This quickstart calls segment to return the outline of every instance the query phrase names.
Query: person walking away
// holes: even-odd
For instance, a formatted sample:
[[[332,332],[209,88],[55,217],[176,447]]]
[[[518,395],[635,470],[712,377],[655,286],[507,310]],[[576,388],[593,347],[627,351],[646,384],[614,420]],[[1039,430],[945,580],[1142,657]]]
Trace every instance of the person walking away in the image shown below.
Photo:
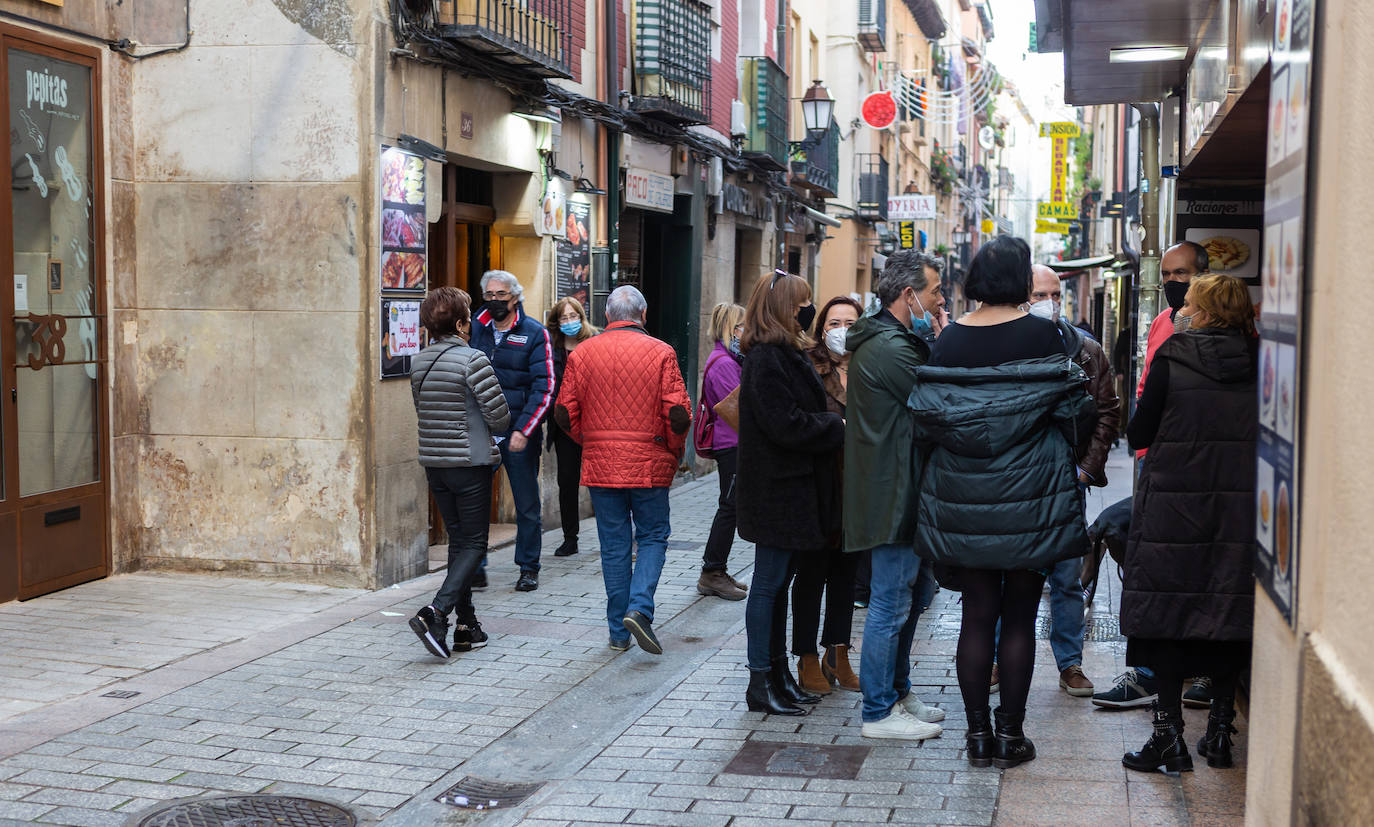
[[[801,705],[816,703],[820,696],[801,690],[787,664],[786,634],[788,586],[795,574],[799,558],[825,547],[840,528],[836,455],[843,442],[843,420],[828,410],[824,388],[804,351],[812,342],[807,332],[815,318],[810,287],[805,279],[779,271],[758,280],[747,305],[741,346],[745,354],[740,389],[740,451],[737,481],[739,536],[756,545],[755,569],[745,611],[749,678],[746,700],[749,710],[788,715],[806,714]]]
[[[1120,628],[1127,637],[1127,665],[1152,668],[1158,682],[1158,696],[1153,705],[1153,734],[1139,751],[1123,755],[1123,764],[1131,770],[1179,772],[1192,769],[1192,759],[1183,738],[1181,683],[1190,675],[1208,675],[1212,693],[1207,729],[1196,748],[1212,767],[1230,767],[1236,681],[1249,663],[1254,604],[1256,446],[1258,419],[1253,305],[1244,282],[1229,275],[1194,278],[1175,320],[1175,333],[1161,346],[1127,432],[1131,448],[1149,448],[1137,490],[1124,565]]]
[[[1084,555],[1088,545],[1074,446],[1086,441],[1096,418],[1095,404],[1084,389],[1084,372],[1068,359],[1057,325],[1022,311],[1031,289],[1030,247],[1021,239],[1002,235],[980,247],[965,278],[964,292],[981,305],[943,331],[926,366],[918,368],[910,400],[920,467],[916,551],[930,562],[948,567],[962,591],[962,621],[956,657],[958,679],[968,721],[967,756],[971,765],[1009,768],[1034,759],[1035,749],[1022,730],[1035,656],[1035,618],[1046,571],[1059,561]],[[999,662],[1001,705],[990,714],[988,701],[993,659]],[[1002,639],[994,644],[999,619]]]
[[[1057,274],[1047,265],[1037,264],[1032,267],[1033,280],[1029,313],[1056,323],[1069,356],[1086,374],[1088,391],[1095,403],[1095,419],[1091,440],[1077,447],[1078,459],[1077,477],[1080,488],[1107,486],[1106,461],[1120,424],[1120,406],[1111,369],[1101,345],[1084,333],[1079,325],[1071,325],[1061,315],[1061,283]],[[1069,696],[1086,697],[1093,695],[1094,686],[1082,669],[1083,652],[1084,594],[1080,580],[1081,560],[1067,559],[1057,562],[1049,571],[1050,643],[1060,675],[1059,685]]]
[[[793,620],[792,653],[798,658],[797,677],[803,690],[822,695],[831,693],[833,684],[855,693],[860,689],[858,676],[853,672],[849,659],[852,629],[855,571],[859,556],[843,553],[842,530],[828,539],[832,541],[810,560],[799,560],[792,590]],[[814,342],[807,352],[825,390],[827,409],[844,418],[849,364],[845,341],[848,331],[862,316],[862,306],[849,296],[838,296],[828,301],[819,314]],[[842,484],[842,446],[836,457],[837,486]],[[825,603],[824,630],[820,628],[822,595]],[[821,657],[816,644],[818,631],[825,654]]]
[[[432,342],[412,359],[411,383],[418,424],[419,460],[445,525],[449,543],[447,574],[432,602],[421,608],[408,624],[429,652],[440,657],[485,646],[488,639],[477,619],[471,596],[471,584],[487,546],[493,472],[501,458],[491,435],[508,429],[510,416],[506,400],[487,357],[464,341],[470,330],[470,298],[464,291],[447,286],[432,290],[421,303],[420,319]],[[456,609],[457,619],[452,649],[447,644],[448,615]]]
[[[929,359],[930,343],[943,328],[945,317],[939,259],[918,251],[901,251],[889,257],[875,288],[884,309],[850,327],[845,344],[851,355],[848,372],[843,485],[844,550],[848,555],[871,551],[871,589],[860,654],[861,721],[863,737],[919,740],[939,736],[945,711],[924,704],[910,688],[910,653],[920,611],[929,604],[929,572],[913,549],[916,527],[912,421],[906,405],[917,368]]]
[[[555,424],[548,429],[548,447],[553,449],[557,458],[557,484],[563,542],[554,553],[557,558],[578,554],[579,499],[582,453],[581,446]],[[549,313],[546,322],[552,346],[554,377],[553,399],[556,404],[568,357],[578,346],[599,331],[588,322],[583,305],[574,297],[569,296],[557,301]]]
[[[714,413],[714,406],[739,387],[743,357],[739,342],[743,329],[744,308],[734,303],[719,303],[713,308],[710,332],[715,345],[707,358],[702,380],[697,429],[710,429],[712,457],[717,463],[720,492],[717,508],[704,551],[702,570],[697,585],[698,594],[735,601],[746,598],[747,586],[731,577],[727,569],[728,558],[736,533],[736,504],[735,481],[738,458],[738,433]]]
[[[690,403],[673,348],[646,332],[647,301],[635,287],[618,286],[608,297],[606,311],[608,324],[604,332],[580,345],[569,357],[555,419],[583,448],[582,484],[589,488],[598,528],[611,649],[627,651],[632,634],[642,650],[658,656],[663,649],[653,629],[655,593],[666,556],[666,544],[670,534],[669,489],[685,450],[690,418]]]
[[[500,451],[516,509],[517,532],[514,557],[521,571],[514,588],[518,591],[537,590],[542,538],[541,502],[538,475],[542,422],[552,405],[553,360],[548,331],[542,324],[526,315],[521,300],[524,291],[516,277],[507,271],[495,270],[485,272],[481,280],[485,304],[474,320],[471,345],[485,354],[491,362],[512,414],[511,430],[500,435]],[[485,571],[477,578],[485,586]]]

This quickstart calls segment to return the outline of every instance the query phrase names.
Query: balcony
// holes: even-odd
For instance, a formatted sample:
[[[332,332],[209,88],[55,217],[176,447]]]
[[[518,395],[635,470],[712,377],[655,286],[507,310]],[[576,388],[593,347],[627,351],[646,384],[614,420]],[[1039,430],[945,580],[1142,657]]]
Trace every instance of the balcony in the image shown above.
[[[839,129],[833,118],[826,132],[814,136],[809,135],[802,141],[792,145],[791,160],[792,184],[810,192],[813,197],[829,198],[837,195],[839,171]]]
[[[873,153],[855,155],[855,165],[858,188],[855,213],[858,218],[873,221],[886,221],[889,191],[889,166],[887,161],[881,154]]]
[[[742,80],[740,96],[749,108],[748,127],[743,148],[744,153],[762,164],[780,171],[788,170],[787,114],[788,110],[787,75],[778,64],[768,57],[742,57]]]
[[[630,109],[682,124],[707,123],[710,119],[710,6],[698,0],[637,0],[635,12],[636,20],[635,72],[636,90],[630,102]]]
[[[886,51],[885,38],[887,27],[886,0],[858,0],[858,40],[861,47],[865,52],[881,53]]]
[[[534,76],[570,78],[571,36],[571,0],[438,0],[439,34],[446,39],[459,42],[499,62],[529,71]]]

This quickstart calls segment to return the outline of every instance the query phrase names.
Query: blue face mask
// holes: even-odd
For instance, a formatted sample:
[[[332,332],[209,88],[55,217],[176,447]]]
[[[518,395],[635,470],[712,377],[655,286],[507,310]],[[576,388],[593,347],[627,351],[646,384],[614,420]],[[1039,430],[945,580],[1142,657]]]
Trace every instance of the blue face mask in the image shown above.
[[[911,325],[913,332],[925,339],[929,339],[933,338],[935,334],[933,326],[933,316],[929,311],[925,309],[918,296],[917,303],[923,312],[923,316],[917,317],[913,312],[911,315]]]
[[[564,335],[571,336],[577,335],[582,330],[582,322],[579,320],[568,322],[562,322],[560,325],[560,330]]]

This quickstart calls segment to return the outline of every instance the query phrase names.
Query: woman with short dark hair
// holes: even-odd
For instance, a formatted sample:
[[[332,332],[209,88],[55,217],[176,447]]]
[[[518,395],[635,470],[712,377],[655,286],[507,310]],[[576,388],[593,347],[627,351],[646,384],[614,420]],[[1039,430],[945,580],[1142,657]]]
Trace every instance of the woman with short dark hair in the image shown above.
[[[421,608],[408,624],[430,653],[447,659],[452,651],[467,651],[484,646],[488,639],[476,617],[471,598],[471,581],[487,548],[492,474],[501,458],[492,436],[508,427],[510,417],[506,400],[487,357],[467,344],[471,321],[470,298],[464,291],[447,285],[431,291],[420,304],[420,321],[429,334],[430,344],[412,359],[411,383],[419,433],[419,458],[449,538],[448,569],[443,583],[430,604]],[[458,612],[452,650],[446,642],[449,612]]]

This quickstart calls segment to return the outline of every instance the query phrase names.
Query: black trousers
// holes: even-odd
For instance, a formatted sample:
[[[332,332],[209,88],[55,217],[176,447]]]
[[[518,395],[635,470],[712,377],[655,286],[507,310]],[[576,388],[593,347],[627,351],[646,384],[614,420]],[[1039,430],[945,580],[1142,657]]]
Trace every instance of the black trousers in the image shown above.
[[[870,585],[872,577],[871,556],[871,550],[866,550],[853,555],[858,558],[856,562],[853,592],[854,599],[867,603],[870,596]]]
[[[553,430],[553,443],[557,460],[557,481],[562,531],[565,539],[575,539],[578,534],[580,520],[579,515],[580,476],[582,461],[582,447],[574,440],[555,425],[549,425]]]
[[[443,519],[449,540],[448,566],[446,576],[431,605],[444,617],[456,609],[459,623],[475,620],[470,585],[486,551],[489,534],[493,466],[471,466],[446,468],[426,467],[426,473],[430,488]]]
[[[824,629],[820,641],[822,646],[850,645],[852,623],[855,576],[859,555],[846,553],[839,549],[807,553],[798,552],[797,572],[792,588],[793,636],[792,653],[797,656],[819,654],[816,644],[821,615],[822,593],[825,597]]]
[[[731,448],[717,451],[715,457],[718,464],[718,475],[720,490],[717,510],[704,551],[703,571],[724,571],[727,567],[728,557],[736,534],[736,512],[735,481],[738,458],[738,448]]]

